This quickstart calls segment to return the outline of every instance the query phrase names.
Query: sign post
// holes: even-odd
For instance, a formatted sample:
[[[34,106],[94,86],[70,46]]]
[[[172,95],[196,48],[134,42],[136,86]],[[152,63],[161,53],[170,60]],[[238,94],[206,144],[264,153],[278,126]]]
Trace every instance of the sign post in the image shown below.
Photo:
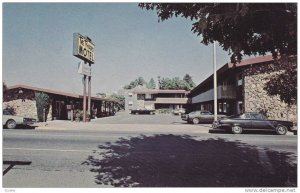
[[[88,112],[91,116],[91,64],[94,64],[95,48],[95,46],[90,38],[86,36],[82,36],[82,35],[78,33],[74,33],[73,36],[73,55],[83,60],[84,62],[85,63],[80,62],[78,69],[78,73],[83,75],[83,121],[86,122],[87,118],[86,113]],[[86,80],[88,76],[88,108],[87,110],[86,103]]]

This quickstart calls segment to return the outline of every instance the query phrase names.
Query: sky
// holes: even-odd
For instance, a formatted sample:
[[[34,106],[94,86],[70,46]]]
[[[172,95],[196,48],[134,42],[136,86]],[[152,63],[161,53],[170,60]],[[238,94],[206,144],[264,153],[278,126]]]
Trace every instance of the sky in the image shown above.
[[[197,85],[213,73],[213,46],[200,44],[201,38],[191,32],[193,22],[184,18],[174,18],[158,23],[158,17],[155,11],[150,11],[139,8],[137,3],[3,3],[3,18],[2,79],[9,86],[20,84],[80,94],[83,92],[82,75],[77,73],[78,64],[81,60],[73,55],[73,33],[79,33],[90,37],[96,46],[95,57],[95,64],[92,64],[92,96],[99,92],[111,94],[137,78],[142,77],[148,82],[152,77],[157,82],[157,76],[173,78],[178,77],[182,78],[186,74],[190,74]],[[219,47],[217,47],[217,66],[220,67],[230,61],[230,56]]]

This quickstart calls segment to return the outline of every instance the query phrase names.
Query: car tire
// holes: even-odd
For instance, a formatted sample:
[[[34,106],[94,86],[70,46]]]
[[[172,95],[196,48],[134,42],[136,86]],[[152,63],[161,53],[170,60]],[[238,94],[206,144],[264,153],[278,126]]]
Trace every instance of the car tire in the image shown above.
[[[193,124],[199,124],[200,122],[201,121],[197,118],[193,118],[192,120]]]
[[[232,133],[235,134],[241,134],[243,131],[242,127],[235,125],[233,126],[232,127]]]
[[[12,129],[16,128],[16,121],[15,121],[11,119],[6,122],[6,126],[8,129]]]
[[[285,135],[287,132],[287,128],[286,127],[282,125],[278,125],[275,130],[277,131],[275,132],[279,135]]]

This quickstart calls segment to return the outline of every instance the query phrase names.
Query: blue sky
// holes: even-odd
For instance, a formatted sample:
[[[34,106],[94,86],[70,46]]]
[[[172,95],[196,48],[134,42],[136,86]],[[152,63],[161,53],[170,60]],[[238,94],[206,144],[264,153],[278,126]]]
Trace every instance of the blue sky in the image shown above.
[[[177,76],[181,78],[187,73],[191,75],[195,83],[198,84],[212,74],[212,45],[206,46],[200,43],[201,39],[191,32],[192,21],[181,18],[174,18],[160,23],[155,11],[142,10],[136,3],[17,3],[3,3],[3,80],[10,86],[17,84],[24,84],[39,87],[81,94],[83,89],[82,82],[82,75],[77,74],[77,65],[81,60],[72,55],[73,43],[73,33],[77,32],[90,37],[96,46],[95,62],[92,66],[92,94],[99,92],[111,93],[120,89],[126,84],[140,76],[148,80],[152,77],[157,81],[157,76],[173,78]],[[219,67],[229,61],[230,56],[218,46],[217,53],[217,62]]]

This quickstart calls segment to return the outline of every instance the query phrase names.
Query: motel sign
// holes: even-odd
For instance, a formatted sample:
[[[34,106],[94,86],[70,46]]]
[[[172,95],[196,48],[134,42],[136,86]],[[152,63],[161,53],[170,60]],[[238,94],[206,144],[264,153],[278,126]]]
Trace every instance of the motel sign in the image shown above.
[[[73,55],[89,63],[90,64],[94,64],[95,54],[95,45],[92,43],[90,38],[83,36],[82,35],[78,33],[74,33],[73,36]]]

